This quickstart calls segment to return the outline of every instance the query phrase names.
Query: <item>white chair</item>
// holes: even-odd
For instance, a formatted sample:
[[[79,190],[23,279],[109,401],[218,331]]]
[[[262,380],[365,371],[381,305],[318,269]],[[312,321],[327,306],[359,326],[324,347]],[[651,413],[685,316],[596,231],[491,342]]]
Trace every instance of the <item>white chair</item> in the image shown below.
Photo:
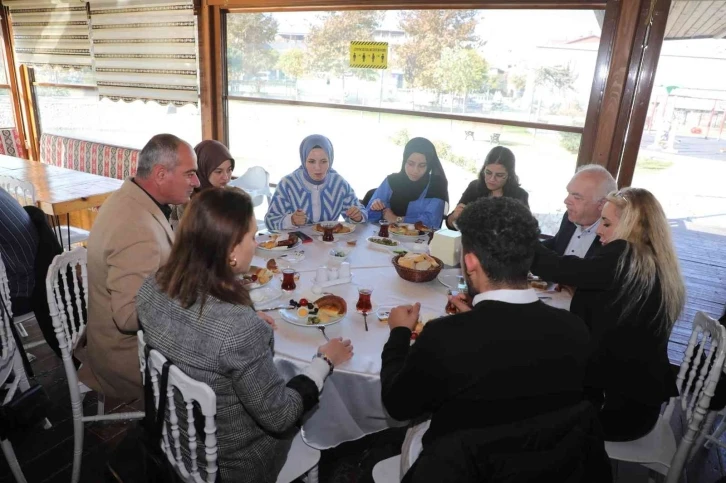
[[[381,461],[374,466],[372,473],[373,479],[375,483],[395,483],[400,482],[418,457],[422,449],[422,439],[430,424],[430,419],[421,423],[410,426],[407,430],[402,446],[402,450],[401,454]]]
[[[0,176],[0,187],[9,192],[22,206],[36,206],[35,189],[32,183],[8,176]],[[59,242],[63,248],[63,240],[69,240],[70,245],[86,241],[89,238],[90,231],[68,225],[64,229],[57,220],[56,215],[56,224],[59,231]]]
[[[19,202],[22,206],[31,205],[35,206],[35,190],[33,184],[8,176],[0,175],[0,188],[5,190]],[[28,333],[22,324],[33,319],[35,315],[32,312],[13,317],[13,321],[21,337],[28,337]],[[30,353],[28,358],[34,359]],[[8,307],[11,312],[12,315],[12,309]]]
[[[0,306],[0,388],[12,377],[12,381],[7,388],[7,393],[2,404],[10,403],[19,388],[21,392],[28,390],[30,386],[23,365],[20,355],[12,335],[10,326],[11,322],[4,310]],[[27,481],[24,476],[14,452],[12,444],[9,440],[0,438],[0,446],[16,482],[23,483]],[[6,271],[4,265],[0,262],[0,296],[5,305],[9,310],[10,302]]]
[[[72,355],[85,331],[87,322],[83,316],[83,308],[88,306],[87,258],[86,249],[81,246],[56,256],[49,267],[46,282],[49,310],[55,333],[59,343],[69,388],[74,428],[74,456],[71,483],[79,482],[84,433],[84,422],[140,419],[144,417],[144,412],[129,412],[104,415],[104,394],[98,393],[98,413],[94,416],[83,416],[82,400],[86,393],[92,390],[80,382],[72,359]],[[68,279],[69,275],[73,283],[69,284]]]
[[[262,166],[252,166],[243,175],[228,184],[242,189],[252,197],[253,202],[253,206],[257,207],[266,199],[269,205],[272,195],[269,185],[269,181],[270,175]]]
[[[677,483],[680,479],[683,468],[688,459],[695,438],[701,427],[721,372],[726,354],[726,330],[720,324],[700,311],[695,317],[692,333],[677,378],[677,385],[680,395],[670,400],[664,412],[659,418],[653,430],[645,436],[637,440],[628,442],[605,442],[606,451],[611,459],[639,463],[650,469],[650,481],[657,474],[666,475],[666,483]],[[679,402],[688,423],[687,429],[677,446],[670,422],[675,406]],[[703,354],[706,354],[706,363],[698,369]],[[697,352],[694,357],[694,347],[700,342]]]
[[[167,405],[169,417],[163,423],[161,446],[171,464],[182,479],[189,483],[211,483],[215,481],[217,469],[217,453],[215,417],[216,413],[216,395],[208,385],[193,379],[182,372],[178,367],[171,365],[169,369],[167,393]],[[286,461],[277,478],[277,483],[289,483],[307,473],[307,483],[318,483],[318,464],[321,452],[306,445],[298,432],[294,438]],[[205,434],[204,447],[207,463],[206,468],[206,480],[201,477],[196,459],[197,451],[196,430],[194,424],[193,402],[198,404],[205,419]],[[178,415],[175,404],[175,390],[180,393],[186,405],[189,462],[182,457]],[[150,372],[156,408],[159,404],[159,381],[166,358],[153,348],[149,353]],[[145,341],[143,331],[138,331],[139,358],[142,378],[145,378],[146,359],[145,354]],[[171,434],[172,441],[168,440]]]

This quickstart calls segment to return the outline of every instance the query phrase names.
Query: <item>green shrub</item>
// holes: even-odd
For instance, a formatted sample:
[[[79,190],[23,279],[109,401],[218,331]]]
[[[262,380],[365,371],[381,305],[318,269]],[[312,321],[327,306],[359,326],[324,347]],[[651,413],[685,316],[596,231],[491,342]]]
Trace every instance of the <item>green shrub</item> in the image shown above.
[[[407,129],[403,128],[394,134],[390,139],[392,142],[398,146],[405,146],[409,142],[410,138],[409,133]]]
[[[581,135],[576,133],[572,133],[560,132],[560,146],[569,152],[574,154],[578,153],[581,141]]]

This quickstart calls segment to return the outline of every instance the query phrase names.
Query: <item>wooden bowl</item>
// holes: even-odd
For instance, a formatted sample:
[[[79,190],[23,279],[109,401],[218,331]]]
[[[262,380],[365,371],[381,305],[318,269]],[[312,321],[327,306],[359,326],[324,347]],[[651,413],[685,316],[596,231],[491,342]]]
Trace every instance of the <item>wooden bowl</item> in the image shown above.
[[[436,257],[431,257],[437,262],[439,266],[428,270],[419,270],[403,267],[398,264],[398,260],[404,255],[399,255],[392,258],[392,264],[400,277],[405,280],[416,283],[422,283],[429,282],[435,279],[442,269],[444,264],[441,260]]]

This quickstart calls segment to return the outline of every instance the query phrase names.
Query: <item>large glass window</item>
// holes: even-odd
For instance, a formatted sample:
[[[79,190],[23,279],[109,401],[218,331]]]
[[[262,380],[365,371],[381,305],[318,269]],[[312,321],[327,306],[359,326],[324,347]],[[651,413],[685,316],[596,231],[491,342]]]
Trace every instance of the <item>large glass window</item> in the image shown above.
[[[667,40],[662,48],[635,170],[632,185],[649,189],[658,197],[668,217],[678,221],[678,226],[707,231],[726,229],[726,201],[721,180],[726,178],[726,88],[717,72],[726,72],[726,39],[695,39]],[[677,18],[670,28],[670,32],[676,32],[679,26]]]
[[[349,180],[360,197],[379,185],[385,175],[400,169],[403,146],[410,137],[426,136],[436,144],[448,175],[451,203],[455,204],[470,181],[476,176],[488,151],[498,143],[513,149],[517,160],[517,172],[524,188],[529,191],[533,212],[542,214],[543,231],[554,232],[558,226],[567,181],[574,170],[598,52],[600,28],[593,11],[458,10],[230,13],[227,20],[227,45],[230,147],[238,163],[237,174],[253,164],[266,166],[275,181],[299,166],[298,145],[304,136],[318,132],[330,137],[336,149],[335,168]],[[388,69],[350,68],[350,41],[388,41]],[[497,120],[490,124],[458,119],[431,118],[429,112],[439,116],[485,118]],[[553,126],[548,130],[511,126],[508,122],[522,122]]]

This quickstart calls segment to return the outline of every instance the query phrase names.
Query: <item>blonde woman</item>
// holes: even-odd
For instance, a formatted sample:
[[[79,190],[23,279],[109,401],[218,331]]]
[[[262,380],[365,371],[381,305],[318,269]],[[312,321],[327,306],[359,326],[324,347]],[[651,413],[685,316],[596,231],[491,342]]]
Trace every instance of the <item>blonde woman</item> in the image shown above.
[[[576,287],[570,310],[582,318],[590,328],[593,346],[586,381],[590,397],[601,407],[600,418],[607,441],[627,441],[641,438],[654,427],[659,415],[661,404],[677,394],[674,376],[669,366],[667,344],[670,331],[682,310],[685,300],[685,290],[668,223],[660,203],[648,190],[637,188],[625,188],[609,195],[602,211],[602,220],[597,232],[603,246],[596,256],[581,258],[573,256],[560,256],[542,246],[538,247],[532,272],[548,280]]]

